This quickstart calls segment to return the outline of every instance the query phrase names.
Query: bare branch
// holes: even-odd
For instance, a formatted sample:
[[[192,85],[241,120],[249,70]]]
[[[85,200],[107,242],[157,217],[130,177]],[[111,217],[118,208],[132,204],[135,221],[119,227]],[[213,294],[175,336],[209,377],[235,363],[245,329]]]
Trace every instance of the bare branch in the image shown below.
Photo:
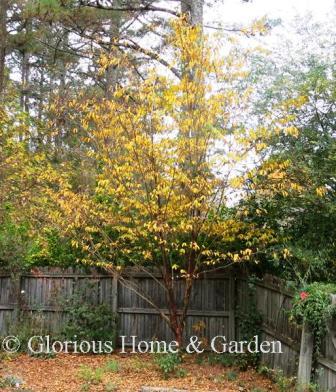
[[[130,12],[161,12],[170,14],[174,16],[179,17],[180,13],[176,11],[163,7],[148,5],[140,6],[134,7],[136,6],[127,6],[123,7],[111,6],[107,6],[103,4],[98,0],[97,0],[93,3],[87,2],[82,0],[80,3],[81,7],[82,6],[100,9],[111,11]]]
[[[131,42],[118,42],[113,45],[117,46],[134,50],[144,54],[168,68],[177,78],[181,78],[181,75],[179,71],[174,67],[170,64],[157,53],[150,50],[142,47],[134,41],[129,41]]]

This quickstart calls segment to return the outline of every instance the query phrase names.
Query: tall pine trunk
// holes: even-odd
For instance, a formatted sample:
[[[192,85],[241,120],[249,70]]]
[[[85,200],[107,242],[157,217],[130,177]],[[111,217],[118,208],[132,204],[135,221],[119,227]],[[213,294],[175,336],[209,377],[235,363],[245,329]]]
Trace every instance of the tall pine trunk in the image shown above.
[[[185,15],[186,15],[190,24],[196,26],[196,25],[202,28],[203,24],[203,16],[204,0],[181,0],[181,12]]]
[[[30,92],[29,88],[30,80],[30,58],[31,56],[29,46],[30,34],[32,30],[32,22],[29,18],[25,22],[25,29],[26,41],[23,47],[22,51],[21,74],[21,93],[20,104],[22,111],[29,113],[29,104]]]
[[[121,75],[121,71],[118,65],[111,65],[107,67],[105,77],[106,75],[105,95],[107,99],[111,99],[120,79]],[[114,42],[119,40],[120,30],[122,22],[122,12],[115,12],[112,16],[110,21],[109,40],[110,41],[109,46],[109,51],[108,55],[111,54]],[[114,1],[115,6],[119,6],[119,1]]]
[[[6,26],[7,18],[8,0],[1,0],[0,3],[0,103],[4,99],[5,83],[5,61],[6,57],[7,37],[7,24]]]

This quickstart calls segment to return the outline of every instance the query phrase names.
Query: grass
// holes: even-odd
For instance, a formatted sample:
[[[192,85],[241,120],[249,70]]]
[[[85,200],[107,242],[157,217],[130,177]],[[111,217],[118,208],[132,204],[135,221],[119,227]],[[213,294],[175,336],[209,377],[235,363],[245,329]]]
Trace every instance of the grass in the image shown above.
[[[238,373],[232,370],[230,372],[229,370],[226,374],[226,377],[227,381],[232,382],[236,380],[238,376]]]
[[[104,369],[101,368],[93,369],[85,365],[81,365],[79,371],[79,378],[85,382],[89,384],[98,384],[102,382],[103,377],[104,373]]]
[[[109,382],[105,384],[104,388],[104,392],[113,392],[117,390],[118,388],[118,387],[115,383]]]
[[[106,362],[103,367],[99,367],[94,369],[90,367],[85,365],[81,365],[78,374],[79,378],[84,382],[81,386],[80,392],[87,392],[91,391],[91,386],[96,385],[103,383],[103,378],[105,374],[110,373],[115,373],[119,371],[119,363],[113,359]],[[104,392],[112,392],[117,390],[116,384],[111,382],[107,382],[104,386]]]
[[[114,373],[119,371],[119,365],[117,361],[115,360],[110,360],[105,364],[104,369],[105,372],[110,372]]]
[[[277,385],[280,392],[286,392],[291,391],[295,387],[296,381],[294,377],[289,378],[285,376],[281,370],[273,369],[271,369],[266,366],[261,366],[258,370],[259,373],[267,377],[271,380]]]

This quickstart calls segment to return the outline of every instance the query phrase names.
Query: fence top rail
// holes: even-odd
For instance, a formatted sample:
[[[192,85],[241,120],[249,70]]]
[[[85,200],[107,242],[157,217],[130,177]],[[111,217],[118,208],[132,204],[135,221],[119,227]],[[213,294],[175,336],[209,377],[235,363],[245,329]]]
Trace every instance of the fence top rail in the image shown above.
[[[36,267],[28,271],[23,271],[20,275],[21,277],[34,278],[80,278],[97,279],[112,278],[116,272],[95,268],[89,268],[85,269],[79,268],[40,267]],[[117,273],[126,278],[161,278],[162,274],[156,269],[148,269],[147,272],[136,267],[128,267]],[[241,279],[241,276],[235,276],[231,270],[227,270],[227,272],[203,272],[199,275],[199,279],[229,279],[234,278]],[[8,272],[0,270],[0,278],[10,278],[11,274]]]
[[[268,274],[267,274],[259,281],[257,281],[256,285],[259,286],[263,287],[270,290],[278,292],[285,295],[289,297],[294,297],[295,293],[294,289],[288,288],[285,281],[275,276]]]

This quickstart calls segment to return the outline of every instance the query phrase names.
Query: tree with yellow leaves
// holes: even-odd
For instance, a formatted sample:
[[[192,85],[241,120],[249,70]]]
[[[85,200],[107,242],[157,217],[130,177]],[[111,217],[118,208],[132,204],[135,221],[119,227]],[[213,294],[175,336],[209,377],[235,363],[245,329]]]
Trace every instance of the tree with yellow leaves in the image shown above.
[[[69,183],[54,195],[62,213],[55,216],[68,234],[73,235],[73,246],[82,248],[88,253],[85,262],[117,271],[128,265],[135,265],[150,274],[154,269],[160,271],[166,295],[168,315],[157,309],[162,317],[169,325],[177,341],[181,344],[193,283],[204,271],[220,269],[233,263],[250,260],[253,254],[261,249],[264,243],[272,240],[272,233],[241,222],[239,218],[224,213],[236,164],[244,161],[255,145],[254,140],[240,144],[246,131],[235,124],[235,115],[244,104],[249,91],[240,92],[229,87],[232,83],[245,77],[244,62],[234,51],[221,59],[218,49],[209,46],[207,39],[198,27],[192,27],[182,19],[172,24],[172,33],[169,39],[174,67],[180,69],[180,77],[161,74],[156,70],[149,70],[147,79],[139,83],[132,75],[124,86],[116,89],[111,99],[91,101],[80,107],[83,113],[82,126],[87,133],[86,142],[89,146],[89,155],[97,162],[98,174],[94,191],[74,193]],[[178,310],[179,295],[174,288],[174,276],[184,280],[183,306]],[[231,251],[237,238],[246,239],[252,246]],[[102,66],[108,66],[108,59],[102,59]],[[155,298],[149,301],[155,308]]]

